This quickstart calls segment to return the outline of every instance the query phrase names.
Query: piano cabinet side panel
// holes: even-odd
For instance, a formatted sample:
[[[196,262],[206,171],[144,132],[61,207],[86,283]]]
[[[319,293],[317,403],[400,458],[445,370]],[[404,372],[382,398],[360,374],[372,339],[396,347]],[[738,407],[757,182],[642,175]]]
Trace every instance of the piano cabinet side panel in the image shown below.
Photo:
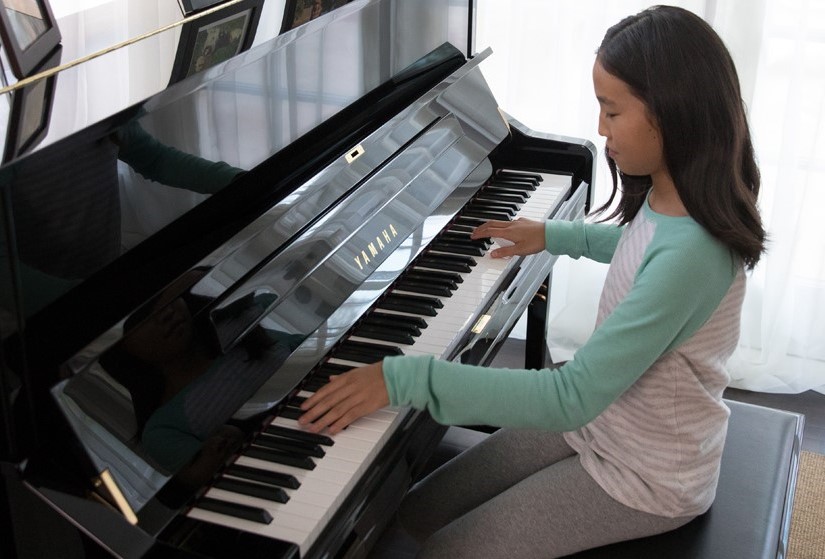
[[[4,461],[0,466],[0,530],[3,536],[0,540],[0,553],[4,557],[49,557],[57,548],[62,551],[61,557],[70,558],[82,558],[86,556],[84,539],[79,532],[33,493],[21,482],[16,466]]]

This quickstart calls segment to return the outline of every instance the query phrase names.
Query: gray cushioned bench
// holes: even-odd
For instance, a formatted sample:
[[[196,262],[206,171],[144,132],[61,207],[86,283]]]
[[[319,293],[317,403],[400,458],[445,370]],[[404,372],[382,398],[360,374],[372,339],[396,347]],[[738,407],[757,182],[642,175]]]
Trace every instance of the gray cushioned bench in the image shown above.
[[[575,559],[618,558],[649,559],[743,559],[784,558],[786,554],[794,489],[797,475],[804,415],[733,401],[725,400],[731,410],[730,424],[723,456],[716,500],[709,511],[683,527],[667,534],[624,542],[576,554]],[[434,455],[432,465],[442,462],[487,435],[466,429],[450,427]]]

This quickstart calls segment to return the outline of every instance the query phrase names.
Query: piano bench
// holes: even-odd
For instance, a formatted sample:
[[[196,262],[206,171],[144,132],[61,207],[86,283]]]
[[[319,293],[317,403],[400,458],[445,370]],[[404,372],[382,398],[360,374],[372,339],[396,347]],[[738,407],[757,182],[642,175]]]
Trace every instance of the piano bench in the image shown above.
[[[804,415],[734,401],[726,400],[731,412],[716,498],[710,510],[681,528],[661,535],[618,543],[571,555],[576,559],[617,558],[720,559],[753,559],[782,558],[786,556],[793,495],[797,476]],[[486,434],[451,426],[433,457],[430,468],[482,439]]]

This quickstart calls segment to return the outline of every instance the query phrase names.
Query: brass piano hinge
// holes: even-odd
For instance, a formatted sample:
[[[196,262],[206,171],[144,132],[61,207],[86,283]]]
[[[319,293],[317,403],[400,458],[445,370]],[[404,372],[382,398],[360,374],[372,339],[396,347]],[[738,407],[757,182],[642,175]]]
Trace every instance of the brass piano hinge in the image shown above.
[[[138,524],[138,518],[107,468],[100,473],[99,477],[93,479],[93,484],[96,492],[95,496],[108,505],[113,506],[120,511],[128,522],[133,525]]]
[[[359,144],[347,152],[345,158],[348,164],[352,164],[356,159],[365,153],[364,148]]]
[[[476,322],[474,326],[472,327],[471,332],[475,334],[480,334],[484,329],[487,324],[491,318],[490,314],[485,314],[480,317]]]

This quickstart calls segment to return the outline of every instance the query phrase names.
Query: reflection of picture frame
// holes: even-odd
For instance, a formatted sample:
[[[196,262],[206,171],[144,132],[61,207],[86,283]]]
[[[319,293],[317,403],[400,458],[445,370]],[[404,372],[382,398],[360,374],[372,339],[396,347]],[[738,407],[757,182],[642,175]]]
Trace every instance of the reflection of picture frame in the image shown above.
[[[61,35],[50,6],[47,0],[0,0],[0,36],[13,72],[17,78],[26,77],[50,54],[61,41]]]
[[[350,2],[352,0],[287,0],[281,30],[281,34],[329,12]]]
[[[225,61],[246,50],[251,46],[260,17],[263,0],[245,0],[183,24],[178,49],[173,66],[170,83],[174,83],[203,70]]]
[[[195,12],[209,8],[228,0],[178,0],[180,6],[184,15],[189,15]]]
[[[30,150],[44,138],[48,130],[52,109],[57,73],[13,90],[11,94],[9,118],[7,127],[5,147],[3,153],[3,164],[10,161]],[[58,47],[42,66],[36,67],[38,72],[53,68],[59,64],[62,50]]]

